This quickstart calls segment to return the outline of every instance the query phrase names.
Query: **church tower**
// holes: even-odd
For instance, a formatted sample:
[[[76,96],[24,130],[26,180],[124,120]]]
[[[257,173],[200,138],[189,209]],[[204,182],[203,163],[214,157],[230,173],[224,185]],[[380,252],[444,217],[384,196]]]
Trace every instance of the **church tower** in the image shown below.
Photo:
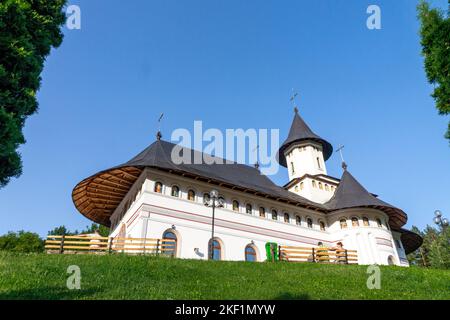
[[[298,112],[298,108],[295,108],[294,118],[287,138],[280,147],[278,155],[280,164],[288,169],[288,173],[290,182],[285,186],[287,189],[316,202],[325,202],[332,196],[337,183],[336,179],[327,176],[327,173],[325,161],[329,159],[333,151],[332,145],[313,132],[301,117]]]
[[[288,168],[289,176],[290,180],[304,176],[305,174],[314,175],[322,174],[326,176],[327,172],[325,162],[331,156],[333,148],[332,148],[331,144],[314,133],[300,116],[296,107],[295,109],[295,115],[287,138],[283,143],[279,151],[279,163],[283,166]]]

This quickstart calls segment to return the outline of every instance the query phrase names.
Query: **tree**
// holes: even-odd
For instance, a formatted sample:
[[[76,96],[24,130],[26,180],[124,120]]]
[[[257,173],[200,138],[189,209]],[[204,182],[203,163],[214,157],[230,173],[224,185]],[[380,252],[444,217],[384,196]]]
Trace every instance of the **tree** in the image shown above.
[[[63,225],[62,226],[56,227],[48,232],[48,235],[74,235],[78,234],[78,231],[76,229],[75,232],[72,232],[69,230]]]
[[[428,266],[429,264],[427,261],[427,256],[424,250],[424,245],[422,244],[418,249],[413,252],[409,253],[407,257],[410,264],[419,266],[424,267]],[[422,237],[422,240],[425,236],[424,233],[419,230],[416,226],[412,226],[411,231],[414,232]]]
[[[432,9],[426,1],[422,0],[418,6],[418,16],[421,23],[420,34],[421,38],[422,52],[424,59],[425,70],[429,83],[435,85],[432,96],[435,100],[438,111],[440,115],[448,115],[450,112],[450,21],[449,17],[450,13],[450,0],[447,15],[442,11],[436,8]],[[450,123],[449,121],[446,138],[450,140]]]
[[[0,236],[0,250],[8,251],[29,253],[34,252],[44,252],[44,241],[40,238],[38,234],[30,232],[20,231],[18,233],[12,232],[8,232],[6,235]]]
[[[86,228],[80,232],[76,230],[72,232],[63,225],[55,228],[47,233],[49,234],[47,235],[77,235],[81,233],[82,234],[89,234],[93,233],[97,230],[98,230],[100,235],[106,237],[110,236],[109,235],[110,229],[107,227],[93,223],[89,226],[86,226]]]
[[[418,228],[414,227],[411,229],[423,238],[423,245],[408,255],[408,259],[412,265],[427,267],[450,269],[450,247],[449,243],[450,237],[450,228],[442,228],[439,230],[427,225],[427,226],[422,233]]]
[[[110,232],[110,230],[109,228],[102,225],[97,225],[99,224],[92,223],[91,226],[86,226],[86,229],[81,231],[82,234],[86,234],[93,233],[97,230],[98,230],[100,235],[104,237],[108,237]]]
[[[442,232],[437,232],[437,234],[433,234],[432,240],[430,244],[429,258],[430,264],[433,267],[446,269],[450,269],[450,246],[449,242],[450,236],[450,228],[445,228],[440,231]]]
[[[67,0],[1,0],[0,5],[0,188],[6,185],[12,177],[19,177],[22,172],[22,163],[20,155],[17,151],[18,147],[25,142],[22,131],[26,118],[36,112],[38,108],[36,93],[40,87],[41,79],[40,75],[46,58],[49,54],[52,47],[56,48],[62,43],[63,37],[61,30],[66,18],[62,10]]]

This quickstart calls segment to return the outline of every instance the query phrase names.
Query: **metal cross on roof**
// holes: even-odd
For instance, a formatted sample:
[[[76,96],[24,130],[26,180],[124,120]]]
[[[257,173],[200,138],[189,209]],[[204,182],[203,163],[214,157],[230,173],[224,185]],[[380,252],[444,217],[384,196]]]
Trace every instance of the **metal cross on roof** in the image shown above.
[[[164,113],[161,113],[158,119],[158,129],[157,136],[158,140],[160,140],[162,136],[161,131],[161,121],[164,115]]]
[[[259,170],[260,165],[258,160],[258,156],[259,148],[260,148],[259,143],[252,151],[254,154],[256,151],[256,159],[257,159],[254,165],[255,168]]]
[[[296,98],[298,95],[298,93],[293,90],[295,89],[292,89],[292,95],[290,99],[290,100],[293,104],[295,113],[298,113],[298,108],[296,102]]]
[[[343,150],[345,146],[343,145],[339,145],[338,149],[335,151],[340,153],[341,160],[342,162],[342,166],[345,171],[347,168],[347,163],[346,165],[343,155],[343,151],[341,150]]]

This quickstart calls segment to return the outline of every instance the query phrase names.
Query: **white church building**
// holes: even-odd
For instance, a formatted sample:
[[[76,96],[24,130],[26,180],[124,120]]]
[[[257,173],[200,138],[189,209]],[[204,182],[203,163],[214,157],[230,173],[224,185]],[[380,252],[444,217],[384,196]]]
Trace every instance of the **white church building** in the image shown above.
[[[266,243],[288,246],[316,247],[320,244],[331,248],[341,241],[345,249],[357,250],[358,264],[393,264],[401,266],[408,266],[406,254],[418,248],[422,242],[421,237],[401,227],[408,221],[406,213],[367,191],[352,175],[343,163],[344,170],[340,179],[327,175],[326,162],[333,152],[331,144],[314,133],[296,111],[289,134],[279,150],[278,162],[288,170],[289,182],[282,186],[276,185],[255,166],[240,164],[175,164],[171,159],[171,152],[176,145],[163,140],[159,133],[155,142],[129,161],[121,165],[97,173],[79,183],[73,190],[72,197],[77,210],[92,221],[111,227],[111,237],[152,238],[168,238],[177,240],[173,255],[179,258],[206,259],[210,257],[212,221],[212,208],[205,205],[211,190],[217,190],[223,206],[214,210],[214,259],[233,260],[266,261]],[[183,152],[194,154],[200,151],[184,148]]]

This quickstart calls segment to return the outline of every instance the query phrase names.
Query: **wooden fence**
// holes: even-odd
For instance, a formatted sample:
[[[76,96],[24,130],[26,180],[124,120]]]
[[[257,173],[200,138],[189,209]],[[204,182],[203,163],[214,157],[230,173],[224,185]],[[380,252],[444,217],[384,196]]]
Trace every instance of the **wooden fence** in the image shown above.
[[[335,249],[324,247],[308,247],[286,246],[279,246],[279,256],[280,261],[299,262],[315,262],[326,263],[349,264],[357,264],[358,261],[357,250]]]
[[[49,235],[45,243],[45,248],[48,253],[57,253],[61,254],[78,253],[86,253],[95,254],[119,252],[139,254],[150,254],[174,256],[176,253],[176,240],[172,239],[131,238],[107,237],[90,237],[78,235],[79,236]]]

